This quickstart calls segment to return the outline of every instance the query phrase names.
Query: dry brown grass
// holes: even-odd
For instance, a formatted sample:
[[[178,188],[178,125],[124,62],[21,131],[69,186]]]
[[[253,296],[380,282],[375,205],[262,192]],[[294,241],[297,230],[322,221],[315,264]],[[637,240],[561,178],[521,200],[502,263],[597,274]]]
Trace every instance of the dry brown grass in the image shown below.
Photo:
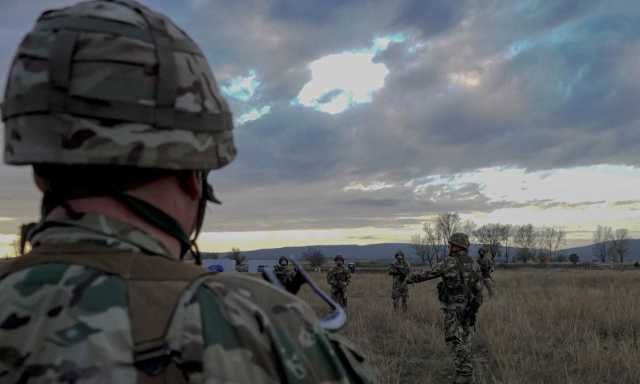
[[[498,271],[495,275],[498,292],[494,298],[487,299],[480,310],[478,332],[474,340],[475,364],[479,383],[520,384],[567,384],[640,383],[640,272],[565,270],[520,270],[516,271]],[[349,294],[349,324],[343,332],[361,346],[377,370],[380,383],[449,383],[452,375],[451,361],[442,336],[440,316],[434,282],[421,283],[410,290],[409,314],[393,315],[390,303],[391,278],[383,274],[355,274]],[[302,294],[317,308],[323,307],[305,290]],[[316,275],[317,281],[324,282],[324,276]]]

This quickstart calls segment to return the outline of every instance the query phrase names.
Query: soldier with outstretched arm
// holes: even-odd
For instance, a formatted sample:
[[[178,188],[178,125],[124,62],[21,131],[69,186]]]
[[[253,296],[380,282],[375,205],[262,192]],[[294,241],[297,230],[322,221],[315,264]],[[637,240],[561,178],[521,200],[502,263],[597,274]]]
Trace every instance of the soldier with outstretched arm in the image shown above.
[[[444,326],[445,340],[454,356],[455,371],[456,375],[454,383],[459,384],[465,384],[474,383],[471,344],[471,338],[475,329],[476,316],[482,302],[481,277],[478,264],[468,255],[469,242],[468,235],[461,233],[454,233],[449,240],[449,254],[444,260],[436,265],[430,270],[411,275],[408,280],[409,285],[438,278],[442,279],[438,284],[438,296],[444,318]]]

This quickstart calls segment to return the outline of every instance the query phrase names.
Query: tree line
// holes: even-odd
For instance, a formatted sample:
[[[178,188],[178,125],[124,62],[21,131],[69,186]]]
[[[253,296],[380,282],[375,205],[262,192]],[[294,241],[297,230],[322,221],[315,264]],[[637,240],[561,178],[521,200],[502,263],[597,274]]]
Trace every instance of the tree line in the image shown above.
[[[527,263],[532,262],[548,263],[552,261],[578,263],[580,258],[577,254],[565,255],[561,253],[561,247],[566,244],[567,232],[560,226],[548,226],[536,227],[531,224],[521,225],[515,225],[496,223],[491,223],[480,226],[469,220],[463,221],[458,213],[452,212],[439,214],[433,221],[423,223],[422,231],[413,235],[410,243],[416,254],[424,264],[432,265],[440,261],[446,256],[449,237],[455,232],[467,233],[471,242],[483,247],[492,258],[504,258],[506,263],[519,262]],[[627,229],[620,229],[614,230],[610,227],[599,226],[594,232],[593,241],[594,254],[600,262],[610,261],[622,263],[629,251],[629,233]],[[517,253],[509,254],[515,248]]]

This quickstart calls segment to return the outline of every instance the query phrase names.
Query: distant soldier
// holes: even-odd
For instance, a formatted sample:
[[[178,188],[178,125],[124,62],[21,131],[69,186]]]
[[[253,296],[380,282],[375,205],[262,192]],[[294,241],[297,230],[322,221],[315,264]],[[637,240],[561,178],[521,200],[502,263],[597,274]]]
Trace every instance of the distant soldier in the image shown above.
[[[402,305],[402,309],[405,313],[407,310],[408,290],[407,279],[410,274],[410,267],[402,251],[398,251],[395,255],[395,260],[389,267],[388,274],[393,277],[392,295],[392,299],[394,311],[398,311],[400,307],[400,302]]]
[[[485,248],[480,248],[478,251],[478,262],[482,278],[482,282],[490,296],[493,296],[494,293],[492,273],[494,272],[494,261],[492,257],[488,256]]]
[[[277,264],[273,266],[273,271],[275,275],[285,289],[291,293],[297,294],[301,287],[305,282],[304,277],[298,272],[297,268],[292,268],[287,257],[282,256],[279,259]]]
[[[332,298],[345,309],[347,306],[347,288],[350,282],[351,274],[344,264],[344,259],[342,255],[337,255],[334,259],[335,265],[327,272],[327,283],[331,286]]]
[[[411,284],[438,278],[443,279],[438,284],[438,295],[444,317],[444,326],[445,340],[454,355],[456,375],[455,383],[460,384],[474,383],[471,344],[470,340],[475,328],[476,316],[482,301],[481,274],[479,266],[468,254],[469,242],[468,235],[461,233],[454,233],[449,240],[449,255],[431,270],[411,275],[407,282]]]
[[[292,280],[294,273],[292,269],[289,265],[289,260],[283,256],[278,259],[278,263],[273,266],[274,273],[280,282],[285,286]]]

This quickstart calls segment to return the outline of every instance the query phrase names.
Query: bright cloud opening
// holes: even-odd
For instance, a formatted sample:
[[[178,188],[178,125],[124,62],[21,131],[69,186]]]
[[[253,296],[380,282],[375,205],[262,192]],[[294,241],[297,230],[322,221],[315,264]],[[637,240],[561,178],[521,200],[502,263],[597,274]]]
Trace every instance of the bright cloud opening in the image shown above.
[[[271,106],[262,106],[264,107],[251,109],[250,111],[243,114],[236,119],[236,124],[239,126],[243,125],[248,122],[257,120],[271,112]]]
[[[476,71],[471,71],[469,72],[453,73],[449,75],[449,79],[452,83],[469,88],[477,87],[480,83],[481,78],[479,73]]]
[[[237,100],[245,102],[250,100],[261,83],[257,78],[256,71],[250,70],[247,76],[239,76],[232,79],[228,82],[228,85],[221,86],[222,92],[226,95]]]
[[[310,63],[308,67],[311,71],[311,79],[301,90],[296,99],[297,103],[330,114],[337,114],[343,112],[354,105],[371,102],[373,93],[381,89],[384,85],[385,79],[389,72],[388,68],[382,63],[373,63],[374,58],[377,54],[387,49],[391,43],[404,41],[407,37],[402,34],[395,34],[374,39],[370,48],[362,50],[356,50],[325,56]]]
[[[373,183],[367,184],[353,182],[343,188],[343,191],[366,191],[364,192],[377,191],[395,187],[395,184],[378,181],[374,181]]]

